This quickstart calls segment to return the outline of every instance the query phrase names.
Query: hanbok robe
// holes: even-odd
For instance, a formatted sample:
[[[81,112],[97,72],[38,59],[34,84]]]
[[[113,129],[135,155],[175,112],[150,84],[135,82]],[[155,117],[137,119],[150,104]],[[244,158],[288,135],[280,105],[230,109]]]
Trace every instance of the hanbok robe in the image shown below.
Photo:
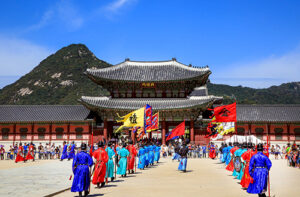
[[[108,156],[108,162],[106,164],[106,177],[110,178],[114,177],[114,164],[113,159],[115,155],[115,153],[113,149],[109,147],[108,147],[104,150],[107,152]]]
[[[236,176],[238,180],[241,180],[243,175],[243,171],[244,165],[245,164],[241,163],[241,168],[240,172],[237,172],[234,168],[233,176]],[[239,149],[234,153],[235,155],[235,157],[241,157],[243,153],[244,153],[248,150],[246,149]],[[241,160],[242,162],[242,157]]]
[[[72,170],[73,168],[74,177],[71,189],[71,192],[77,192],[88,191],[90,184],[90,171],[89,166],[90,168],[93,164],[93,161],[90,155],[84,151],[80,151],[82,152],[76,154],[75,158],[73,159]]]
[[[267,190],[268,180],[269,171],[272,165],[272,163],[270,159],[265,155],[261,152],[256,153],[258,154],[253,155],[251,159],[250,160],[249,167],[249,171],[250,175],[253,179],[253,183],[250,183],[247,190],[248,193],[257,194],[259,194],[264,192]]]
[[[230,163],[231,159],[231,154],[230,150],[234,147],[232,146],[228,146],[226,150],[227,152],[225,160],[225,164],[226,166]]]
[[[23,146],[19,146],[17,154],[15,161],[16,163],[21,161],[25,161],[24,156],[23,150]]]
[[[102,148],[98,148],[93,154],[93,156],[96,160],[95,165],[94,175],[93,176],[92,183],[96,185],[96,184],[103,183],[105,178],[106,172],[106,164],[108,161],[108,155],[106,151]]]
[[[68,157],[68,159],[73,159],[75,156],[75,144],[72,144],[70,150]]]
[[[144,147],[145,151],[145,166],[148,166],[149,164],[149,150],[148,146],[146,146]]]
[[[216,155],[216,153],[215,146],[213,145],[211,145],[209,151],[209,156],[211,159],[215,159]]]
[[[144,169],[145,167],[146,156],[145,154],[145,150],[143,147],[139,149],[138,155],[139,159],[138,166],[137,165],[138,169]]]
[[[127,170],[133,170],[134,168],[135,162],[135,158],[137,154],[136,147],[135,149],[134,145],[129,145],[128,144],[127,149],[129,152],[129,156],[127,158],[128,162],[127,160],[128,165],[127,166]]]
[[[161,147],[159,146],[155,146],[154,153],[154,161],[159,162],[160,156]]]
[[[234,171],[233,156],[235,151],[239,149],[239,148],[235,146],[236,147],[234,147],[230,150],[231,156],[232,154],[231,159],[229,163],[226,168],[226,170],[233,172]]]
[[[253,180],[249,173],[249,164],[251,157],[256,153],[251,149],[250,149],[247,151],[241,156],[244,161],[246,162],[244,170],[243,176],[241,180],[241,183],[240,183],[243,188],[248,188],[249,185]]]
[[[35,146],[31,145],[29,147],[28,155],[27,153],[26,160],[34,160],[34,147]]]
[[[149,147],[149,162],[150,164],[154,164],[154,146],[152,145],[150,146]]]
[[[123,149],[119,150],[118,154],[120,157],[120,159],[118,163],[117,174],[120,175],[124,175],[126,174],[127,166],[127,158],[129,155],[129,151],[125,148],[121,148]]]
[[[68,144],[64,145],[62,153],[61,160],[67,159],[68,158],[68,154],[67,149],[68,149],[68,145],[66,145]]]

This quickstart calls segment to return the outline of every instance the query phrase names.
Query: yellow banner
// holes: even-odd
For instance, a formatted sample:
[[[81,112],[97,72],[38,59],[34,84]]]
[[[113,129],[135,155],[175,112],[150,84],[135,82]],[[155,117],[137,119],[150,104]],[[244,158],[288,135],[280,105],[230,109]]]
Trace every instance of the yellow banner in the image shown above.
[[[116,122],[123,122],[123,125],[118,128],[115,132],[117,132],[123,128],[124,127],[144,127],[144,116],[145,110],[143,106],[142,108],[141,108],[130,113],[124,116],[120,117],[121,119]]]

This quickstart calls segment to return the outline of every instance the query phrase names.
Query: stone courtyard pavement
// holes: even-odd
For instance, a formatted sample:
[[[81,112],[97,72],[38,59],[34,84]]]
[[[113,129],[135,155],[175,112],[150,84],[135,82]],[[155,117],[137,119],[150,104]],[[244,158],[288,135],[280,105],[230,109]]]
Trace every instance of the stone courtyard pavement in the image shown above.
[[[177,172],[178,162],[172,162],[170,158],[160,160],[161,163],[143,171],[138,170],[137,173],[124,178],[117,177],[117,180],[100,189],[96,189],[92,185],[90,196],[125,197],[139,196],[146,197],[169,196],[176,197],[188,196],[215,197],[241,197],[258,196],[248,194],[242,189],[238,183],[239,181],[233,178],[229,172],[224,169],[224,165],[215,160],[207,159],[188,159],[188,173]],[[72,182],[68,180],[71,173],[71,161],[67,161],[61,162],[57,161],[39,161],[33,164],[16,164],[9,161],[0,161],[0,165],[10,163],[9,167],[4,168],[0,167],[0,176],[1,180],[0,189],[0,196],[44,196],[70,188]],[[271,172],[271,196],[280,197],[288,197],[299,196],[300,192],[299,182],[300,178],[300,170],[295,168],[287,167],[286,160],[272,160],[273,164]],[[55,195],[60,197],[77,196],[79,193],[72,193],[68,190],[57,195]]]
[[[36,197],[45,196],[67,188],[70,188],[72,183],[69,179],[71,172],[71,165],[72,161],[65,161],[61,162],[57,160],[52,161],[41,161],[21,163],[14,163],[14,161],[0,161],[0,178],[1,182],[0,187],[0,196],[27,196]]]

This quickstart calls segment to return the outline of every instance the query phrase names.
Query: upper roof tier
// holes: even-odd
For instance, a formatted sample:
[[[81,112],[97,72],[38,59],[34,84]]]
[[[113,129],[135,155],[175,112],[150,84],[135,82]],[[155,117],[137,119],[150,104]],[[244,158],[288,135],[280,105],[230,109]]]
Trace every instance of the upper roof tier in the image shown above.
[[[166,61],[131,61],[128,59],[121,63],[110,67],[98,69],[87,69],[86,74],[94,80],[111,80],[120,81],[143,82],[153,82],[176,81],[194,79],[203,81],[204,79],[207,80],[211,72],[208,66],[204,67],[194,67],[185,65],[179,62],[178,63],[174,57],[172,60]]]

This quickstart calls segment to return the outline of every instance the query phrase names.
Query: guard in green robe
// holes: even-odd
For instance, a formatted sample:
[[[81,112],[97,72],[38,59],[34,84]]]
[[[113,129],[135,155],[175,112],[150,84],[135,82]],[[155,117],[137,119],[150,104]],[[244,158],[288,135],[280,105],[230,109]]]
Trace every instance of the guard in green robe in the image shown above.
[[[106,178],[111,178],[111,181],[115,180],[114,179],[114,165],[113,158],[115,157],[115,153],[112,147],[112,142],[110,142],[109,141],[108,146],[105,150],[108,154],[108,158],[109,157],[107,164],[106,162]]]
[[[119,154],[120,159],[118,163],[117,174],[123,176],[121,177],[126,177],[127,163],[127,157],[129,156],[129,152],[126,148],[126,144],[124,143],[122,146],[122,150],[121,148],[118,152],[118,156]]]

